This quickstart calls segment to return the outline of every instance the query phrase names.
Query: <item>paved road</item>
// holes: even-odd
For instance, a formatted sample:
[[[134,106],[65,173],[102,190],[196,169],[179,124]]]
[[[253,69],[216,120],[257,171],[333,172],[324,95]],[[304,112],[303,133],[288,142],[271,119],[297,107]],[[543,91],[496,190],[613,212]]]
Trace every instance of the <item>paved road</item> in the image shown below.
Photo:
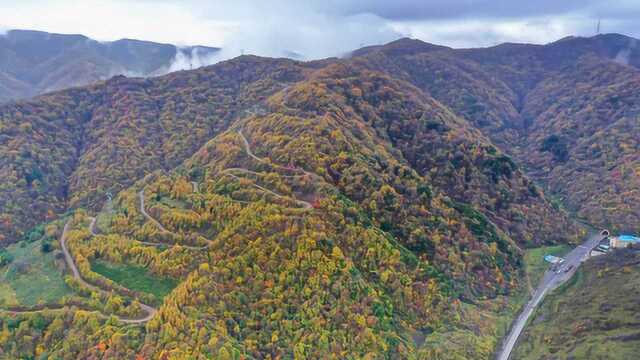
[[[532,298],[527,304],[512,326],[508,335],[505,339],[499,353],[496,358],[498,360],[508,360],[515,345],[527,322],[527,321],[546,294],[570,279],[583,261],[587,259],[590,250],[596,246],[603,237],[598,234],[591,236],[581,245],[575,248],[565,256],[565,261],[560,268],[558,273],[551,270],[546,271]]]

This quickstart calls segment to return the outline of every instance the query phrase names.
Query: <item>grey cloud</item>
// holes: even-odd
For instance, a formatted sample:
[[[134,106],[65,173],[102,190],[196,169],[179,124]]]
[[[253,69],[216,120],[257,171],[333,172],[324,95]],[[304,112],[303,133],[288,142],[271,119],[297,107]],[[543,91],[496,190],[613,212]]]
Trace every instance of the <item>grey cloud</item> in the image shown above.
[[[352,0],[161,0],[84,0],[98,4],[113,4],[113,14],[134,5],[138,11],[118,26],[119,34],[136,30],[135,35],[143,40],[147,31],[148,39],[186,44],[219,46],[224,49],[213,59],[203,59],[202,64],[239,55],[243,53],[277,57],[299,54],[301,58],[310,59],[341,55],[361,46],[385,43],[406,36],[453,47],[470,47],[494,45],[503,41],[547,43],[568,35],[588,36],[595,34],[595,23],[602,18],[602,32],[617,32],[636,37],[640,36],[637,20],[640,16],[640,2],[635,0]],[[55,0],[67,5],[59,22],[68,23],[64,16],[74,19],[87,19],[75,32],[91,35],[90,30],[109,28],[114,20],[95,15],[73,13],[72,0]],[[166,23],[166,27],[137,26],[147,19],[136,19],[142,7],[154,11]],[[44,13],[55,9],[54,2],[43,0],[23,0],[29,3],[39,5]],[[175,61],[177,69],[187,66],[181,57]],[[18,9],[24,2],[15,2]],[[166,9],[179,10],[179,14]]]
[[[339,56],[359,47],[367,45],[386,43],[402,36],[382,19],[374,15],[368,14],[362,14],[350,16],[331,17],[309,14],[297,14],[286,12],[282,12],[275,16],[271,16],[259,22],[247,22],[240,26],[237,31],[228,38],[223,45],[220,59],[225,59],[236,56],[242,53],[276,57],[289,57],[293,54],[298,54],[301,59],[314,59],[331,56]]]
[[[387,1],[383,0],[350,0],[344,1],[334,0],[328,2],[327,11],[332,11],[350,14],[369,12],[390,20],[432,20],[455,19],[467,17],[482,18],[500,18],[529,17],[558,14],[583,10],[598,2],[594,0],[546,0],[526,1],[504,0],[430,0],[426,1],[404,0]]]
[[[403,36],[416,37],[423,40],[455,47],[486,46],[505,41],[546,43],[568,35],[594,35],[596,19],[601,18],[604,31],[637,35],[637,26],[628,21],[629,15],[640,11],[640,3],[634,0],[601,1],[593,0],[409,0],[337,0],[313,1],[275,0],[263,2],[244,0],[210,2],[202,0],[185,0],[198,9],[201,17],[236,21],[238,26],[223,44],[225,58],[241,52],[272,56],[283,56],[290,52],[304,54],[306,58],[314,58],[339,55],[360,46],[386,42]],[[523,32],[514,31],[509,26],[515,26]],[[469,21],[475,26],[460,26]]]

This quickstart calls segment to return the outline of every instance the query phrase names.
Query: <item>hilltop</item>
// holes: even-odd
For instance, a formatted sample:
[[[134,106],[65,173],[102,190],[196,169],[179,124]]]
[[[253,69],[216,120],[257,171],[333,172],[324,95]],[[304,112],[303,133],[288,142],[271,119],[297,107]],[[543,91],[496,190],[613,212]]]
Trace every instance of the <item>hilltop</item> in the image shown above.
[[[403,40],[367,51],[353,59],[379,71],[383,71],[410,82],[451,109],[457,115],[466,119],[526,169],[526,173],[549,190],[548,194],[558,198],[572,212],[593,225],[632,231],[636,231],[640,213],[638,193],[640,161],[640,144],[634,136],[638,131],[637,87],[640,80],[640,50],[637,39],[615,34],[606,34],[590,38],[570,37],[546,45],[506,44],[488,48],[459,50],[425,44],[419,46],[413,41]],[[404,42],[412,51],[402,52],[394,50]]]

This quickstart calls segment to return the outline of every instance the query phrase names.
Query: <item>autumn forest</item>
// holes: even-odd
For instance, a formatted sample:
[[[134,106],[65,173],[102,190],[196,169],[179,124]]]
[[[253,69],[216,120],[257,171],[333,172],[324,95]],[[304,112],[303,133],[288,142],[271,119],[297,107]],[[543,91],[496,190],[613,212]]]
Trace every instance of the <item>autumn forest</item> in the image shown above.
[[[530,282],[524,258],[527,249],[578,243],[591,227],[637,232],[640,218],[639,62],[624,64],[611,60],[627,42],[617,34],[589,38],[570,38],[546,45],[505,44],[489,48],[457,50],[408,39],[357,50],[347,57],[305,62],[245,55],[207,67],[150,78],[118,77],[0,106],[0,359],[308,359],[489,359],[493,354]],[[28,279],[42,279],[48,279],[34,294],[24,291]]]

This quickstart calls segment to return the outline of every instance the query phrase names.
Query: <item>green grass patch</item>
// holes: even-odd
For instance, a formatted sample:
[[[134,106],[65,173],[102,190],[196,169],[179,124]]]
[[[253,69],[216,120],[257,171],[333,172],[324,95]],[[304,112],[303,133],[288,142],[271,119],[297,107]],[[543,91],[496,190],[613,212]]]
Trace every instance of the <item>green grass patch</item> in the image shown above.
[[[159,277],[149,273],[144,267],[128,264],[116,264],[99,260],[91,263],[92,272],[93,271],[131,290],[150,294],[154,295],[157,299],[162,299],[172,291],[179,283],[176,279]]]
[[[15,306],[20,304],[16,296],[16,294],[12,287],[7,283],[0,283],[0,306]]]
[[[63,271],[56,265],[55,252],[44,253],[41,251],[42,245],[42,239],[30,243],[23,241],[6,248],[6,252],[12,256],[12,262],[0,268],[0,302],[4,301],[4,305],[18,305],[31,306],[41,303],[57,303],[65,296],[71,294],[72,290],[65,284]]]

